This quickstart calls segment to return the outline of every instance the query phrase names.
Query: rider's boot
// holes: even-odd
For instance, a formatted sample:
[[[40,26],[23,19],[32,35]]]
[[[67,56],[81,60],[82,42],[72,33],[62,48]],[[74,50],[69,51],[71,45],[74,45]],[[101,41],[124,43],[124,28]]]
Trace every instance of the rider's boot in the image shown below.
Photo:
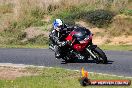
[[[60,51],[58,46],[56,46],[55,49],[55,57],[56,59],[60,59],[61,57]]]

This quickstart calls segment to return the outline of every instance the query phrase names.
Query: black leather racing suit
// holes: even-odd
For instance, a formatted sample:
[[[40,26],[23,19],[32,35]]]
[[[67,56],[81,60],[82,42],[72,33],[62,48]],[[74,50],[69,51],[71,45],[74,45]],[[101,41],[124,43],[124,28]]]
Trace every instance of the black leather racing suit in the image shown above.
[[[73,27],[67,27],[66,25],[62,27],[61,28],[59,32],[57,30],[53,29],[50,35],[52,42],[55,46],[56,47],[55,50],[55,54],[56,58],[60,58],[61,57],[60,53],[61,51],[61,47],[65,46],[68,42],[65,40],[65,38],[67,34],[64,32],[68,31],[72,31],[73,29]],[[58,55],[59,55],[59,56],[58,57]]]

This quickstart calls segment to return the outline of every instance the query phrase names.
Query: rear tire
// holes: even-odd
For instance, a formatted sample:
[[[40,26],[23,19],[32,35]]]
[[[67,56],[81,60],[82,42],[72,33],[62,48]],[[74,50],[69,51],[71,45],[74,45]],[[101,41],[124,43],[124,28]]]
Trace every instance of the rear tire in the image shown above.
[[[97,47],[91,51],[94,53],[95,56],[96,54],[97,60],[96,62],[98,63],[107,64],[108,61],[106,56],[104,52],[98,47]]]

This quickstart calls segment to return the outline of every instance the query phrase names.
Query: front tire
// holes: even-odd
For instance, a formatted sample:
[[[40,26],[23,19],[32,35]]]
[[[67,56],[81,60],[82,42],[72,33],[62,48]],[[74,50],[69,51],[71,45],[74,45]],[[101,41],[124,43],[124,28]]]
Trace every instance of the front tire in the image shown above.
[[[96,47],[96,48],[92,50],[92,51],[96,57],[97,59],[97,61],[95,62],[100,63],[107,64],[108,61],[106,56],[104,52],[98,47]]]

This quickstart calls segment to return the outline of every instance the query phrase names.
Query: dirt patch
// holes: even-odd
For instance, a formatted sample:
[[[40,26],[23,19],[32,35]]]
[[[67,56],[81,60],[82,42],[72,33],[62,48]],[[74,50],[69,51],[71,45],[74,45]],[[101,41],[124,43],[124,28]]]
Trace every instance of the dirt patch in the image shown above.
[[[37,27],[31,27],[24,30],[25,34],[26,32],[26,37],[21,41],[23,42],[28,41],[26,40],[34,38],[40,35],[42,35],[46,37],[50,36],[49,35],[49,32],[47,31],[43,31],[41,28]]]
[[[4,29],[0,28],[0,32],[3,32],[3,30]]]
[[[29,71],[23,68],[7,67],[0,67],[0,79],[5,79],[10,80],[14,79],[18,77],[29,76],[38,75],[38,73],[29,72]]]
[[[43,19],[43,21],[48,22],[50,22],[51,18],[51,16],[47,15],[45,15]]]
[[[76,22],[75,23],[75,24],[80,25],[84,27],[89,28],[89,25],[85,22],[81,20]]]
[[[124,36],[115,37],[111,39],[111,43],[108,44],[115,45],[116,44],[117,45],[121,45],[119,44],[124,45],[132,45],[132,36],[128,36],[122,35]]]
[[[93,37],[93,43],[95,44],[100,45],[107,44],[105,43],[109,40],[108,37]]]
[[[97,32],[101,32],[101,33],[105,31],[105,29],[101,28],[94,27],[90,27],[90,25],[87,25],[89,24],[83,21],[79,21],[75,23],[77,24],[87,28],[88,29],[94,34],[99,33]]]
[[[32,27],[25,29],[24,33],[25,31],[27,35],[26,38],[33,38],[40,35],[48,36],[48,32],[44,31],[43,32],[40,28],[36,27]]]
[[[122,14],[115,16],[114,19],[128,19],[126,18],[131,19],[132,19],[132,16],[124,15],[125,14]]]

